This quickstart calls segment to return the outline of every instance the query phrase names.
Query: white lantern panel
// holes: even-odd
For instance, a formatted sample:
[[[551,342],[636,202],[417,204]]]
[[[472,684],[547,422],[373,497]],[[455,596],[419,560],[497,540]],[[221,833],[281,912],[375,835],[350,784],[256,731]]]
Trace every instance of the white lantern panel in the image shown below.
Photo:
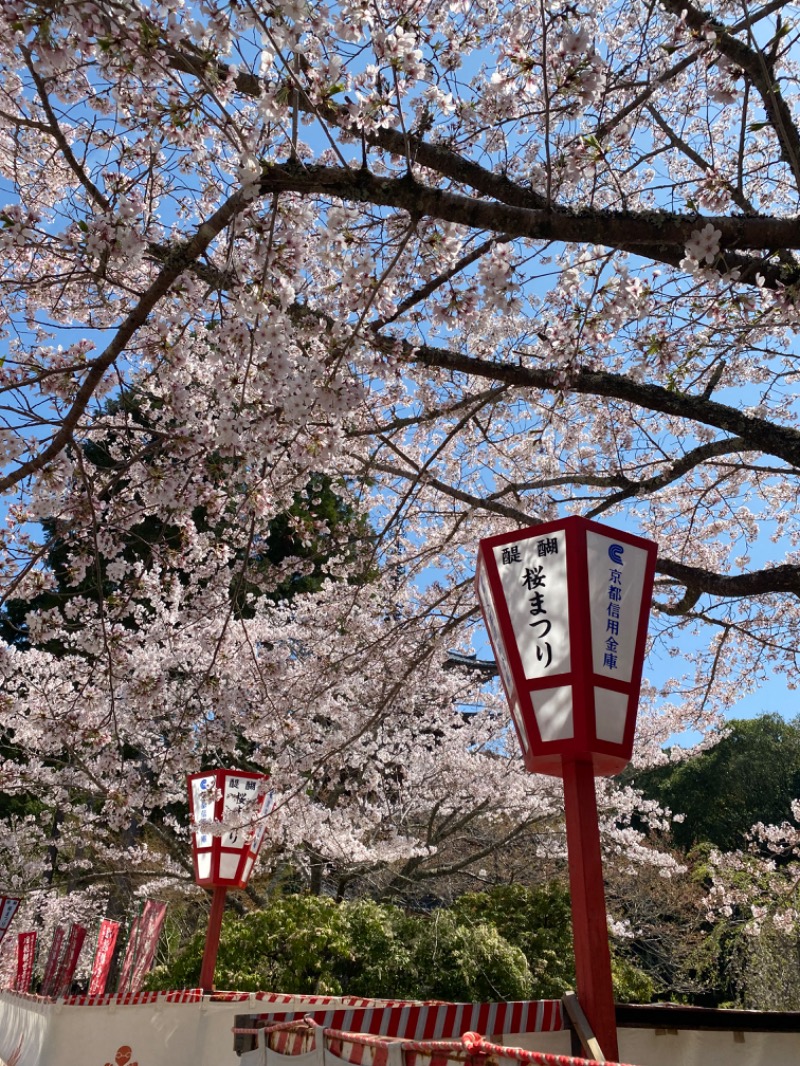
[[[570,671],[569,621],[567,587],[566,535],[562,529],[510,544],[494,546],[493,551],[517,645],[526,679],[534,679]]]
[[[249,880],[250,874],[253,868],[254,863],[254,859],[251,855],[246,861],[242,875],[242,879],[245,883]]]
[[[512,675],[500,629],[497,619],[485,568],[482,563],[479,564],[478,593],[481,604],[496,656],[497,666],[507,693],[511,694],[514,690]]]
[[[628,694],[622,693],[602,688],[594,687],[595,703],[596,735],[598,739],[619,744],[623,743],[628,705]]]
[[[204,852],[198,852],[196,856],[197,860],[197,878],[202,881],[211,877],[211,851]]]
[[[236,852],[230,852],[220,851],[219,873],[220,879],[227,880],[236,878],[241,857],[240,853]]]
[[[195,778],[191,782],[193,797],[194,818],[196,823],[205,822],[212,822],[214,818],[214,809],[216,794],[216,778],[212,775]],[[205,832],[195,833],[196,847],[201,848],[211,846],[211,835]]]
[[[587,530],[587,551],[593,666],[595,673],[627,682],[631,680],[640,615],[648,552],[643,549]]]
[[[574,735],[573,703],[571,686],[560,686],[555,688],[538,690],[530,693],[538,728],[543,742],[571,739]]]
[[[235,847],[243,850],[249,842],[252,824],[257,813],[258,790],[260,782],[256,779],[240,776],[227,776],[225,780],[223,819],[231,827],[221,841],[221,847]]]
[[[518,735],[520,736],[523,747],[525,753],[529,752],[530,748],[530,743],[525,725],[521,715],[519,703],[515,695],[511,701],[511,714],[517,728]]]

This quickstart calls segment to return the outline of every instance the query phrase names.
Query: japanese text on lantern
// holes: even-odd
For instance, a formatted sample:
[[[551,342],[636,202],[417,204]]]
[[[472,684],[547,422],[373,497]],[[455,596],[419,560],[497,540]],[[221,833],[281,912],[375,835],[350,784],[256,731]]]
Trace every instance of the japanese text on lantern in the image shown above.
[[[240,834],[245,841],[253,835],[252,821],[258,813],[256,804],[259,797],[257,781],[251,778],[230,777],[225,781],[224,816],[230,827],[222,842],[224,847],[240,846]]]
[[[587,534],[587,553],[594,671],[622,682],[631,681],[639,623],[641,600],[647,563],[647,552],[637,545],[624,543],[590,530]]]
[[[529,593],[530,613],[534,618],[528,625],[534,630],[536,657],[539,662],[545,659],[545,668],[550,666],[552,659],[552,644],[546,639],[552,630],[552,621],[547,617],[547,609],[544,602],[545,597],[546,577],[544,565],[540,564],[534,567],[525,567],[522,583]],[[556,538],[548,538],[537,542],[537,555],[541,558],[558,553],[558,544]]]
[[[609,669],[616,670],[618,666],[620,605],[622,598],[622,571],[616,567],[611,566],[609,570],[608,597],[607,609],[605,650],[604,654],[603,665]],[[613,544],[612,548],[619,548],[620,555],[622,550],[621,546]]]
[[[514,544],[494,548],[506,603],[526,678],[535,678],[569,671],[570,660],[566,572],[567,566],[564,533],[557,530],[553,535],[527,539]]]
[[[216,780],[213,775],[195,779],[192,783],[194,807],[194,816],[196,824],[213,822],[214,816],[216,793]],[[212,838],[210,833],[206,829],[196,833],[196,846],[202,848],[211,846]]]

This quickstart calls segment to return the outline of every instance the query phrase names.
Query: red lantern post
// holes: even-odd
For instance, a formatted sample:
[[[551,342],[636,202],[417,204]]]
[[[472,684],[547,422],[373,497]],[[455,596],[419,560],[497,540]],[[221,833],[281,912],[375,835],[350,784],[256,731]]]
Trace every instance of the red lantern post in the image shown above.
[[[617,1060],[618,1054],[594,777],[618,774],[631,759],[655,567],[656,544],[576,516],[480,541],[476,579],[477,591],[527,769],[563,778],[578,997],[606,1056]]]
[[[212,904],[200,977],[201,987],[208,992],[212,990],[227,888],[246,888],[262,842],[272,798],[265,788],[267,777],[262,774],[245,771],[219,769],[187,775],[191,821],[198,828],[192,835],[193,859],[196,883],[203,887],[213,888]]]

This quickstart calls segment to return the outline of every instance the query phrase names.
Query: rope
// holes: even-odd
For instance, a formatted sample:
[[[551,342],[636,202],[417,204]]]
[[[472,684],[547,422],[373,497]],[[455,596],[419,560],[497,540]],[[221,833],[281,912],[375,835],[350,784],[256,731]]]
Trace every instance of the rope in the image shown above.
[[[486,1041],[482,1035],[475,1033],[465,1033],[462,1038],[463,1045],[469,1050],[513,1059],[520,1062],[534,1063],[538,1066],[591,1066],[591,1060],[548,1053],[496,1045]],[[607,1063],[607,1066],[627,1066],[621,1063]]]

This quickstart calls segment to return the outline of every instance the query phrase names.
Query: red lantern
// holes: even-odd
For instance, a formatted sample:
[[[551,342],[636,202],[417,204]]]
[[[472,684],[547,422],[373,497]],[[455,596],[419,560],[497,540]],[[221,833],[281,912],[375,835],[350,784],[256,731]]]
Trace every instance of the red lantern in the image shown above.
[[[265,788],[267,777],[262,774],[244,771],[220,769],[187,775],[191,821],[200,827],[192,834],[195,878],[198,885],[205,887],[245,888],[247,884],[264,837],[265,821],[271,805],[271,795]]]
[[[564,761],[591,761],[595,775],[610,776],[620,772],[631,758],[655,566],[656,544],[576,516],[481,540],[476,581],[478,596],[528,770],[562,777]]]
[[[607,1059],[619,1060],[594,777],[618,774],[631,758],[655,566],[656,544],[576,516],[480,541],[476,582],[478,595],[528,771],[563,777],[572,918],[578,997]]]
[[[187,775],[191,821],[197,826],[192,835],[192,841],[195,878],[199,885],[214,889],[205,948],[200,977],[201,986],[209,992],[213,989],[214,972],[218,950],[226,889],[246,887],[263,840],[267,816],[272,806],[272,795],[266,791],[266,775],[245,771],[219,769]]]

